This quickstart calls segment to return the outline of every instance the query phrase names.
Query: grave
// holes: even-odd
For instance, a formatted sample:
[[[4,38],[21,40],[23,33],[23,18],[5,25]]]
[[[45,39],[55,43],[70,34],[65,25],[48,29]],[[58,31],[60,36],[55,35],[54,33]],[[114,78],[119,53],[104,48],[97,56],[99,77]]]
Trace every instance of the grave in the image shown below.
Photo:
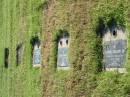
[[[57,63],[57,67],[60,69],[68,69],[69,67],[68,53],[69,49],[69,37],[67,36],[63,36],[62,38],[61,36],[58,42],[58,54]]]
[[[103,58],[104,66],[105,70],[109,71],[113,71],[115,70],[121,73],[127,72],[126,71],[124,66],[125,62],[127,49],[127,40],[125,30],[123,28],[119,28],[114,26],[115,27],[112,27],[106,30],[106,31],[103,37],[103,53],[104,57]]]

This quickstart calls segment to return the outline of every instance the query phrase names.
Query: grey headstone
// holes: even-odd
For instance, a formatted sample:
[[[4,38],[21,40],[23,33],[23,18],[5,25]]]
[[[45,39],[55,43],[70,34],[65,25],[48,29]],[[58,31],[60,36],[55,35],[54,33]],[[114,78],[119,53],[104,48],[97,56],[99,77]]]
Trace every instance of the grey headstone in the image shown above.
[[[41,55],[40,48],[36,48],[35,50],[34,48],[33,55],[33,65],[37,65],[40,64],[41,60]]]
[[[62,47],[64,48],[58,48],[58,59],[57,63],[58,67],[68,67],[69,66],[68,57],[68,48],[66,47]]]
[[[127,48],[126,50],[127,42],[127,40],[115,40],[113,41],[108,41],[103,44],[103,48],[104,60],[104,66],[107,68],[122,68],[124,63],[125,63],[126,52]]]

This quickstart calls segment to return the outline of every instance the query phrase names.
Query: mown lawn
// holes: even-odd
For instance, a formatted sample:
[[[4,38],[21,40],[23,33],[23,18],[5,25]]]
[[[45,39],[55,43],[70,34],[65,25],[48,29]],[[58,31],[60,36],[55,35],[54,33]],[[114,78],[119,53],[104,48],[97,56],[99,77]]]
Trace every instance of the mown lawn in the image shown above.
[[[41,36],[41,30],[42,20],[41,22],[42,11],[40,7],[43,2],[42,0],[0,0],[0,96],[3,97],[40,97],[41,95],[41,77],[41,68],[34,68],[32,67],[31,58],[32,60],[31,51],[31,46],[30,41],[33,36],[39,36],[40,39],[42,39]],[[22,63],[17,66],[16,65],[16,48],[18,44],[19,44],[22,43],[23,45],[24,50],[23,51],[23,56]],[[4,50],[5,48],[9,48],[9,67],[7,68],[4,67]]]

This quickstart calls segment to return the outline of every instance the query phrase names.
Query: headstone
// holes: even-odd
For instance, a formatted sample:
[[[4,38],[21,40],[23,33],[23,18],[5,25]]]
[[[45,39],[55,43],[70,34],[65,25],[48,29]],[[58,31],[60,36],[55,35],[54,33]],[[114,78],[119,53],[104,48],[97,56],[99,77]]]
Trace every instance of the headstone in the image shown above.
[[[123,66],[125,62],[126,54],[126,50],[127,40],[117,40],[113,41],[110,41],[106,42],[103,44],[104,48],[103,47],[104,52],[104,56],[105,66],[107,68],[123,68]]]
[[[117,70],[121,68],[124,68],[125,61],[126,57],[127,47],[127,39],[125,33],[123,29],[118,29],[120,28],[113,27],[112,29],[108,29],[105,34],[103,38],[103,52],[104,58],[103,60],[105,69],[108,70],[112,70],[113,67],[113,69],[117,68]]]
[[[33,66],[36,67],[41,65],[41,49],[40,45],[36,44],[35,43],[33,50]]]
[[[64,37],[60,39],[58,45],[58,55],[57,66],[61,68],[68,67],[69,67],[68,53],[69,49],[69,38],[65,37]]]

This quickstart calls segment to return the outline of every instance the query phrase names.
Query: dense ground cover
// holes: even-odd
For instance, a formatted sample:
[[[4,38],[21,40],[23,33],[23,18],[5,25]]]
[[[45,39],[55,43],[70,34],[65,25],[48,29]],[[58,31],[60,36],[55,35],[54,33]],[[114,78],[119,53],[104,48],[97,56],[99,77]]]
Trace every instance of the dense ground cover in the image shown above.
[[[44,0],[0,0],[0,37],[0,96],[3,97],[130,97],[130,78],[129,73],[130,63],[129,30],[130,26],[129,21],[129,6],[130,2],[127,0]],[[110,22],[113,18],[118,26],[124,26],[128,37],[128,41],[127,60],[125,65],[127,69],[128,73],[126,74],[120,74],[116,72],[106,72],[102,71],[102,37],[99,36],[103,29],[109,27]],[[58,71],[56,67],[57,53],[57,42],[58,36],[63,32],[68,32],[71,38],[69,54],[69,60],[71,65],[71,69],[66,71],[62,70]],[[30,40],[35,36],[39,36],[42,42],[42,68],[33,68],[31,61],[32,57],[31,52],[31,48]],[[16,61],[16,48],[19,43],[22,43],[24,48],[22,63],[17,66]],[[4,48],[9,48],[9,67],[7,68],[4,67]]]

